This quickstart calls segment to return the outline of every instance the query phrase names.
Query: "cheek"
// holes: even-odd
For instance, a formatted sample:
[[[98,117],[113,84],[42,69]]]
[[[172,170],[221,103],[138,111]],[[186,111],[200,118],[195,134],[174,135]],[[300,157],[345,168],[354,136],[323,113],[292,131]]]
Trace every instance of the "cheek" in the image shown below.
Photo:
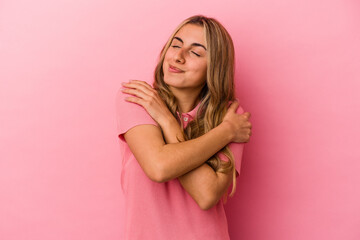
[[[198,72],[198,74],[202,76],[202,77],[206,77],[207,73],[207,65],[202,63],[203,64],[200,64]]]
[[[172,58],[173,54],[173,52],[171,48],[169,48],[166,52],[164,59],[167,60],[171,58]]]
[[[169,61],[170,58],[171,60],[171,53],[167,52],[164,57],[163,65],[163,69],[165,69],[166,68]]]
[[[197,85],[201,85],[205,82],[206,82],[207,75],[206,66],[198,66],[196,69],[195,67],[191,73],[191,77],[190,76],[188,77],[192,78],[194,82],[196,82]]]
[[[168,58],[166,54],[165,56],[162,64],[163,70],[164,71],[167,67]]]

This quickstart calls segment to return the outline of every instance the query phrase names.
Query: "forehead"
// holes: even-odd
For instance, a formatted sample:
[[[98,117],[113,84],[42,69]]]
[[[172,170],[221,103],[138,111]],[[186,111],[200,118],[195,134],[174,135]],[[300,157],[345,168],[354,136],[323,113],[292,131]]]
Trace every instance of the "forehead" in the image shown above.
[[[197,25],[193,24],[185,24],[175,35],[175,37],[180,37],[184,42],[184,44],[189,44],[189,45],[193,43],[199,43],[205,46],[206,46],[204,30],[202,26]]]

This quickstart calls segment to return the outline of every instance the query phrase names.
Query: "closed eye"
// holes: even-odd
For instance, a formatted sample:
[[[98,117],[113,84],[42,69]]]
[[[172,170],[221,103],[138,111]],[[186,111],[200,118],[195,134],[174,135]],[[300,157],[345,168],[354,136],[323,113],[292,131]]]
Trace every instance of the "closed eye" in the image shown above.
[[[200,55],[192,51],[192,53],[193,53],[197,56],[199,57]]]
[[[181,48],[181,47],[176,45],[172,45],[171,47],[176,48]],[[199,57],[200,57],[200,55],[193,51],[191,51],[192,53]]]

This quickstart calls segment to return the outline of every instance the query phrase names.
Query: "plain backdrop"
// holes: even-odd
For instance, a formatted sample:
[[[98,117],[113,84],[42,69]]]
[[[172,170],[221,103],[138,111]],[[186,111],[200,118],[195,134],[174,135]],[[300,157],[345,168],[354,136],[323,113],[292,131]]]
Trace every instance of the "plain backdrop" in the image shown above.
[[[236,50],[236,87],[241,106],[252,114],[253,134],[245,149],[236,195],[226,204],[231,239],[256,240],[360,240],[360,140],[360,3],[355,0],[290,0],[220,1],[216,0],[196,1],[189,0],[175,1],[146,0],[140,1],[90,0],[32,0],[1,0],[0,5],[0,240],[118,240],[122,235],[120,176],[120,152],[115,119],[115,95],[122,81],[132,79],[151,81],[160,50],[175,27],[187,17],[198,14],[216,18],[226,27],[233,38]]]

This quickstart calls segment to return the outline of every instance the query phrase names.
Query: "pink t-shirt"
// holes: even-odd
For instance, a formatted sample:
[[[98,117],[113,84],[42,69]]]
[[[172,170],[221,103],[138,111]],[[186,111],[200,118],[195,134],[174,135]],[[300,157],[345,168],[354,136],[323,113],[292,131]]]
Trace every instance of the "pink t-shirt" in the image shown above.
[[[224,240],[229,239],[228,227],[222,199],[213,207],[208,210],[202,210],[182,186],[177,178],[163,183],[158,183],[153,181],[148,178],[129,148],[123,136],[128,130],[138,125],[147,124],[158,125],[150,116],[143,107],[133,103],[126,102],[124,98],[130,95],[118,91],[116,99],[118,133],[121,151],[121,188],[125,199],[124,239],[127,240],[195,240],[203,239],[210,240]],[[238,173],[240,173],[240,169],[243,149],[244,144],[231,143],[230,148],[234,155],[235,159],[235,166]],[[190,112],[182,114],[182,120],[185,125],[195,117],[198,106]],[[243,110],[240,106],[237,112],[242,114]]]

